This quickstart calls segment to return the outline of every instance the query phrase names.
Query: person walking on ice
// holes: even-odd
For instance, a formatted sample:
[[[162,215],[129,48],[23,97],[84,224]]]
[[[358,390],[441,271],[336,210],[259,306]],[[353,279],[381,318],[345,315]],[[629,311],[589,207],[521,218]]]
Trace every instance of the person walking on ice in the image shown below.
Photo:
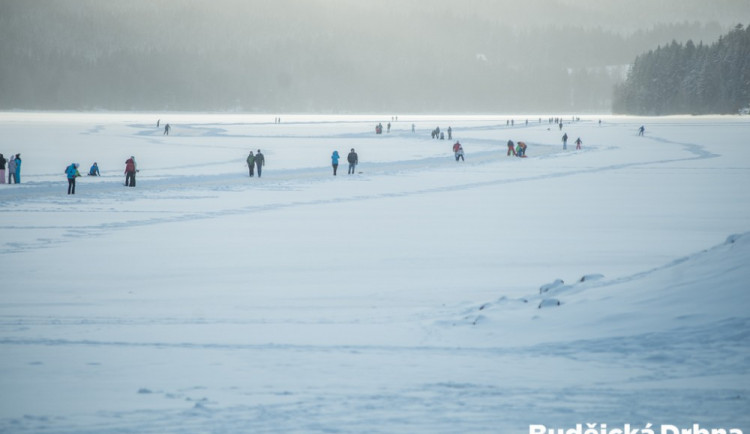
[[[453,153],[454,151],[454,156],[457,162],[458,160],[458,152],[461,145],[460,144],[458,140],[457,142],[455,142],[452,148]]]
[[[68,182],[68,188],[67,195],[75,194],[75,186],[77,177],[81,176],[78,170],[79,164],[77,163],[73,163],[67,167],[65,172],[67,176]]]
[[[576,146],[576,150],[580,150],[582,142],[580,138],[581,137],[577,138],[575,142]]]
[[[265,159],[263,154],[262,154],[260,149],[258,149],[254,159],[255,164],[257,169],[257,173],[259,178],[261,177],[262,169],[262,168],[265,164]]]
[[[249,176],[252,177],[254,176],[254,166],[255,156],[254,156],[252,151],[250,151],[248,156],[246,160],[248,166],[249,172]]]
[[[337,174],[337,170],[339,163],[340,156],[337,150],[334,150],[331,157],[333,170],[333,175],[336,176]]]
[[[165,124],[164,131],[163,135],[169,135],[169,132],[171,128],[169,124]]]
[[[353,147],[347,157],[347,160],[349,164],[348,173],[349,174],[354,174],[355,172],[356,165],[358,164],[358,155],[355,151]]]
[[[125,176],[126,174],[125,182],[125,186],[135,187],[136,183],[135,175],[136,177],[137,168],[134,156],[132,156],[126,161]]]
[[[639,128],[638,132],[638,136],[644,136],[645,131],[645,127],[643,125]]]
[[[563,137],[562,135],[563,146],[563,150],[566,150],[567,148],[567,140],[568,138],[567,133],[564,133]]]
[[[5,178],[6,165],[7,161],[3,155],[4,154],[0,153],[0,184],[4,184],[6,183]]]

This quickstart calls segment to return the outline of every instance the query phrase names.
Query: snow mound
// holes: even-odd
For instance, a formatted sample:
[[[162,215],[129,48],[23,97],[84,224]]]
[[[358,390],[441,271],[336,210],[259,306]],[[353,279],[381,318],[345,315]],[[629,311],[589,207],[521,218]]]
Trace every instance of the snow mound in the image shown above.
[[[604,278],[604,275],[600,274],[587,274],[589,275],[585,275],[580,278],[579,282],[593,281],[600,280]]]
[[[565,285],[563,280],[559,278],[550,283],[545,284],[539,287],[539,294],[552,293],[558,293],[576,288],[583,283],[598,281],[604,279],[604,275],[597,273],[592,274],[587,274],[578,279],[575,284],[571,285]]]
[[[539,289],[539,293],[542,294],[550,291],[551,290],[555,289],[564,285],[564,281],[563,280],[558,278],[554,281],[550,283],[542,285]]]
[[[560,306],[561,302],[557,299],[552,298],[550,299],[545,299],[540,302],[537,308],[540,309],[548,307],[553,307]]]
[[[467,324],[499,330],[519,321],[546,318],[553,321],[557,332],[567,327],[570,332],[577,326],[583,329],[591,329],[590,334],[624,333],[628,334],[657,329],[668,330],[688,323],[692,326],[747,317],[747,312],[741,308],[750,304],[750,293],[745,289],[750,276],[750,233],[729,236],[724,243],[673,261],[657,268],[610,280],[601,274],[587,274],[571,285],[565,285],[561,278],[540,286],[538,294],[516,299],[502,297],[493,302],[482,303],[463,311],[458,320],[442,322],[454,325]],[[564,309],[544,309],[566,305]]]

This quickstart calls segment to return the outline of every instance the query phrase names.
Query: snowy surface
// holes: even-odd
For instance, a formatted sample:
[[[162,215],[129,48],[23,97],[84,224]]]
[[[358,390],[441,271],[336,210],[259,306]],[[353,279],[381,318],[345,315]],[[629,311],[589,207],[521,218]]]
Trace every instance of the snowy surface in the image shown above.
[[[400,117],[389,133],[374,135],[375,124],[389,122],[390,116],[283,116],[279,125],[269,116],[218,115],[5,113],[0,114],[0,153],[22,153],[22,184],[0,186],[0,432],[527,432],[532,423],[568,429],[578,423],[693,426],[750,429],[750,119],[746,117],[674,117],[649,119],[587,116],[560,129],[534,117],[515,117],[515,127],[506,126],[507,116]],[[83,174],[97,160],[103,177],[79,177],[76,196],[66,195],[65,166],[78,161]],[[451,128],[466,151],[466,162],[454,162],[450,142],[429,139],[434,127]],[[356,175],[348,176],[345,158],[333,178],[329,158],[334,149],[344,157],[352,147],[360,154]],[[267,158],[262,178],[248,178],[245,156],[260,148]],[[134,154],[140,170],[135,188],[124,187],[124,161]],[[528,159],[506,157],[508,139],[528,143]],[[583,149],[562,151],[562,132],[583,140]],[[156,125],[157,118],[173,127],[168,137]],[[640,124],[646,124],[645,138],[635,135]]]

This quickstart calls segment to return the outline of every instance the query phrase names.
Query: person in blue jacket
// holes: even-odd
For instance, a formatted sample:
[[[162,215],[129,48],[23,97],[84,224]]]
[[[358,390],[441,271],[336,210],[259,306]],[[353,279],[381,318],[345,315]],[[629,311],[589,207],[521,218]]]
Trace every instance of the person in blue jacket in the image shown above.
[[[340,157],[338,152],[339,151],[335,150],[332,155],[331,158],[332,159],[333,175],[336,176],[337,174],[337,170],[339,162]]]
[[[75,194],[75,184],[76,178],[80,176],[80,174],[78,170],[79,164],[73,163],[66,168],[65,172],[67,176],[68,182],[68,195]]]
[[[22,161],[20,157],[20,153],[18,153],[15,158],[16,162],[15,175],[15,183],[21,183],[20,179],[21,165]]]
[[[88,176],[100,176],[100,173],[98,165],[95,161],[90,169]]]

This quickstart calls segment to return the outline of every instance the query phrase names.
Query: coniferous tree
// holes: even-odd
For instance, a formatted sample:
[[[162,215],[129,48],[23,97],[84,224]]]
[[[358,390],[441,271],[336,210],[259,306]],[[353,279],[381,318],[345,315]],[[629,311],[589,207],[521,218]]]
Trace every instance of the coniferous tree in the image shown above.
[[[703,114],[713,113],[722,114],[734,113],[750,107],[750,30],[738,24],[732,31],[722,36],[712,45],[706,46],[701,43],[697,46],[691,41],[683,45],[673,41],[670,45],[661,47],[636,57],[625,81],[614,88],[613,112],[617,113],[647,115],[659,115],[684,113]]]

